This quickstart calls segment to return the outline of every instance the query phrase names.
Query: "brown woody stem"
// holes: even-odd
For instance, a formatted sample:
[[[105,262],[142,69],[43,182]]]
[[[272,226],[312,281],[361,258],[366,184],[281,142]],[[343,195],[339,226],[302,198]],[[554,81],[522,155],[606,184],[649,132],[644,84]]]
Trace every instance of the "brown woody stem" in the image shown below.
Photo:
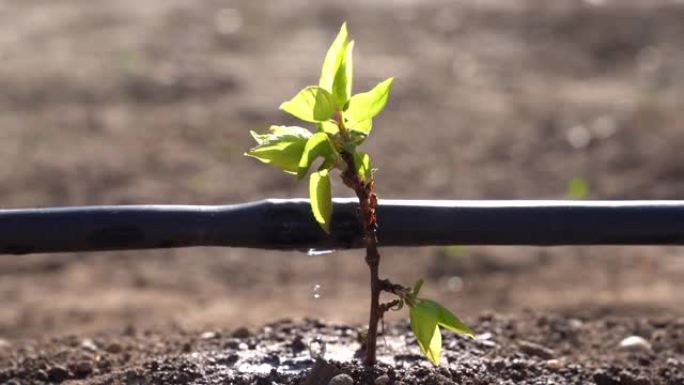
[[[380,294],[383,288],[379,275],[379,268],[380,256],[378,250],[376,213],[377,203],[377,198],[373,190],[374,184],[372,179],[366,182],[361,180],[356,170],[353,154],[343,149],[341,156],[347,167],[342,174],[342,180],[349,187],[354,190],[359,201],[359,218],[363,228],[366,247],[366,262],[369,266],[370,272],[371,297],[369,322],[366,346],[365,365],[372,366],[376,361],[376,351],[378,328],[378,323],[386,309],[380,307]]]

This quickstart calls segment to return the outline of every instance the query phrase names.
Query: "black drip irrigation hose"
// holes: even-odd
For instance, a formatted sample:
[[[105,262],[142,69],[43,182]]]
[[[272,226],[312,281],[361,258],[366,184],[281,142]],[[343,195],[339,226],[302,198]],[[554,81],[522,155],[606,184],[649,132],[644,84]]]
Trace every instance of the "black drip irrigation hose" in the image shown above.
[[[356,216],[357,204],[354,199],[335,199],[331,235],[325,234],[313,220],[307,199],[280,200],[276,199],[224,206],[150,205],[128,206],[98,206],[0,210],[0,254],[10,254],[210,246],[303,250],[314,249],[338,249],[362,247],[361,233]],[[684,201],[457,201],[381,200],[378,209],[379,230],[378,235],[381,246],[482,245],[684,245]]]

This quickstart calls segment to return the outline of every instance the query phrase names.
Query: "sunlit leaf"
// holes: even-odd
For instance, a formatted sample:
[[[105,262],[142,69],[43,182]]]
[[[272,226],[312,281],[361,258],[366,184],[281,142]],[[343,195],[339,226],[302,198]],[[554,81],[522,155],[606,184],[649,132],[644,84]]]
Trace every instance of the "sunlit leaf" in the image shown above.
[[[370,134],[372,127],[372,119],[368,119],[363,121],[357,122],[350,122],[348,128],[353,131],[364,134],[366,136]]]
[[[340,65],[344,61],[347,47],[348,45],[348,33],[346,23],[343,23],[338,34],[326,53],[322,67],[320,80],[319,81],[319,86],[333,94],[333,87]]]
[[[352,77],[353,65],[353,50],[354,42],[352,41],[345,45],[345,50],[341,54],[341,59],[335,75],[332,87],[332,95],[336,108],[342,110],[345,105],[349,100],[351,96]]]
[[[434,365],[438,366],[440,362],[441,350],[441,335],[437,321],[438,315],[435,309],[431,306],[425,306],[421,300],[410,309],[410,324],[416,338],[421,351]]]
[[[330,233],[330,223],[332,212],[332,201],[331,184],[328,170],[324,169],[313,173],[310,175],[309,196],[310,194],[311,207],[314,217],[317,222],[326,233]]]
[[[362,181],[366,182],[371,179],[372,175],[371,160],[370,156],[366,153],[358,151],[354,152],[354,159],[357,172]]]
[[[432,308],[437,315],[437,319],[438,325],[457,333],[471,337],[475,337],[473,331],[469,328],[459,319],[445,307],[434,301],[426,299],[421,299],[421,305]]]
[[[334,103],[331,94],[323,88],[315,86],[309,86],[300,91],[297,95],[290,100],[281,104],[280,109],[287,112],[300,119],[309,122],[321,122],[329,120],[333,116],[334,110]]]
[[[270,127],[271,134],[279,136],[286,135],[298,136],[299,137],[308,138],[313,135],[310,131],[305,128],[297,126],[284,126],[274,125]]]
[[[371,119],[382,111],[386,104],[388,99],[393,81],[393,78],[389,78],[375,86],[374,88],[367,92],[354,95],[350,99],[346,114],[350,121],[355,122],[362,122]]]
[[[307,143],[312,134],[307,130],[301,127],[283,126],[271,126],[271,134],[259,134],[253,131],[250,132],[258,144],[245,153],[245,155],[256,158],[264,163],[269,164],[289,173],[296,173],[299,167],[299,163]]]
[[[354,42],[353,40],[348,43],[345,49],[345,57],[344,61],[346,76],[346,98],[345,103],[350,98],[352,94],[353,74],[353,56]]]
[[[332,162],[337,156],[337,152],[329,141],[328,136],[325,132],[318,132],[310,137],[306,143],[301,157],[299,160],[297,174],[298,178],[301,179],[305,176],[314,160],[319,157],[323,157],[328,163]]]
[[[339,128],[337,124],[332,121],[326,121],[318,124],[320,130],[330,135],[334,135],[339,133]]]

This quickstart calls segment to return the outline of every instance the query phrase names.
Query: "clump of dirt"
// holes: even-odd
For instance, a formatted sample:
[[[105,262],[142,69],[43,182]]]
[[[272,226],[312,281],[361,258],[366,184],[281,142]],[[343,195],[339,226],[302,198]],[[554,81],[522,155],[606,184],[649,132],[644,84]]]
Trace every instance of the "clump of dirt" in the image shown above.
[[[473,322],[478,338],[471,339],[444,332],[442,366],[434,367],[420,355],[408,324],[400,322],[385,328],[379,347],[379,364],[372,368],[361,366],[362,345],[360,329],[313,320],[298,322],[283,320],[265,326],[255,333],[243,328],[231,331],[182,332],[167,334],[130,331],[126,333],[94,336],[86,339],[68,337],[5,347],[0,356],[0,382],[7,384],[40,383],[61,383],[72,379],[87,384],[313,384],[327,384],[334,375],[347,374],[357,384],[482,384],[499,383],[532,384],[566,383],[627,384],[684,384],[684,318],[635,319],[629,318],[579,319],[553,314],[527,312],[515,317],[486,313]]]

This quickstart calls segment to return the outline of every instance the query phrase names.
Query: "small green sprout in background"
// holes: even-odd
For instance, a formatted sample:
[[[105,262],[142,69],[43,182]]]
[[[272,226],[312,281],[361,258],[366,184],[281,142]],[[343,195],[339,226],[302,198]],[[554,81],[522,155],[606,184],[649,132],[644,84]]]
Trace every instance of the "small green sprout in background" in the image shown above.
[[[580,200],[586,199],[590,193],[591,189],[589,182],[584,178],[577,176],[571,179],[568,183],[567,192],[567,196],[569,199]]]
[[[268,133],[251,132],[257,144],[245,154],[303,179],[309,173],[309,193],[313,217],[325,233],[330,233],[333,208],[330,174],[332,170],[338,170],[344,184],[354,190],[359,200],[359,216],[364,232],[363,236],[366,243],[366,261],[371,271],[371,304],[365,362],[369,365],[375,364],[378,322],[387,310],[399,310],[406,304],[410,309],[411,326],[421,351],[433,364],[439,365],[441,352],[441,336],[440,327],[472,337],[472,331],[443,306],[434,301],[418,297],[422,284],[422,279],[411,289],[380,279],[378,273],[380,257],[377,248],[377,220],[376,215],[377,199],[371,157],[358,149],[371,132],[374,117],[378,115],[386,105],[393,82],[393,78],[386,79],[367,92],[352,94],[354,40],[350,42],[345,22],[328,50],[324,60],[318,85],[305,87],[290,100],[281,104],[280,109],[305,122],[315,124],[315,133],[298,126],[271,126]],[[380,304],[379,297],[383,290],[399,297],[388,303]],[[320,166],[310,172],[312,165],[320,159]]]

